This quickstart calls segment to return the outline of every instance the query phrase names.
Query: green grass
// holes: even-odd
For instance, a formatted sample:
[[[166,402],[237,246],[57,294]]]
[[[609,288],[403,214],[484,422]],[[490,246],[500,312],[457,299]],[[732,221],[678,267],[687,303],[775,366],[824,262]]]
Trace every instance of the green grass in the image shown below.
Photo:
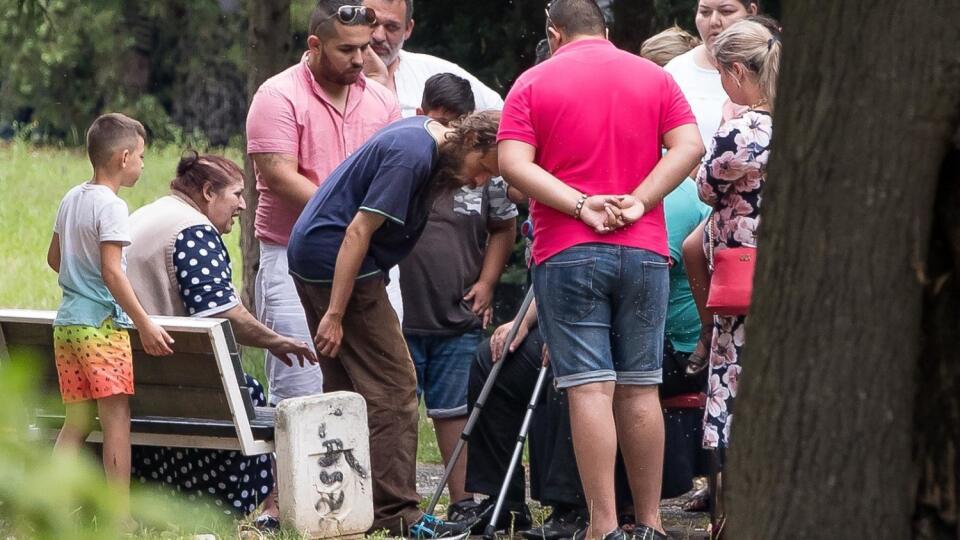
[[[68,189],[90,179],[92,170],[82,150],[32,147],[21,142],[0,146],[0,220],[3,230],[0,240],[0,257],[5,267],[4,277],[0,284],[0,307],[56,309],[61,297],[56,274],[46,265],[46,255],[59,202]],[[121,189],[119,195],[126,201],[131,212],[166,193],[180,155],[180,148],[147,148],[144,174],[134,188]],[[239,233],[235,232],[224,237],[236,268],[240,267]],[[227,150],[226,155],[239,162],[242,156],[238,150]],[[235,272],[235,278],[240,279],[240,272]]]
[[[59,202],[68,189],[91,178],[91,166],[82,150],[38,147],[17,142],[0,146],[0,259],[4,276],[0,281],[0,308],[16,308],[57,310],[61,296],[56,274],[46,265],[46,255]],[[148,147],[145,158],[145,169],[140,181],[132,188],[121,190],[119,195],[126,201],[131,212],[167,193],[181,150],[173,147]],[[432,426],[421,408],[419,459],[430,464],[441,462]],[[263,350],[245,346],[243,353],[243,368],[251,375],[266,385],[263,363]],[[234,277],[237,287],[241,287],[241,253],[239,247],[239,227],[235,227],[233,233],[223,236],[235,268]],[[242,156],[239,150],[229,148],[224,154],[240,164]]]

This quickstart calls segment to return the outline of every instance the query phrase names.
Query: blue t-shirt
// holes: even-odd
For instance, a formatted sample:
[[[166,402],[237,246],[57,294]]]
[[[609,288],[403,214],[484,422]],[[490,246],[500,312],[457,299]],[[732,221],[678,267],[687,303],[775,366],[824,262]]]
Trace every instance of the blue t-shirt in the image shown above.
[[[665,337],[670,340],[672,347],[678,352],[693,352],[700,334],[701,324],[683,262],[682,253],[682,243],[710,213],[710,208],[701,202],[698,196],[696,183],[687,177],[676,189],[666,196],[663,202],[668,235],[668,244],[673,264],[669,271],[670,290],[665,328]]]
[[[412,251],[426,224],[431,205],[430,180],[437,162],[438,152],[436,141],[426,128],[427,117],[410,117],[389,125],[378,132],[334,170],[311,198],[293,228],[287,250],[290,273],[307,282],[326,284],[332,283],[335,263],[347,228],[359,211],[374,212],[386,218],[382,226],[374,233],[356,279],[384,274]]]

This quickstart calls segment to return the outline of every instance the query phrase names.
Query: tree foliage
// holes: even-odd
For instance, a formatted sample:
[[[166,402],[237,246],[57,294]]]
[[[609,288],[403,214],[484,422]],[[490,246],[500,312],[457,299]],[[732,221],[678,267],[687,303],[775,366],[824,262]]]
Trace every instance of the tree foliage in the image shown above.
[[[9,136],[14,127],[31,132],[33,139],[80,144],[85,127],[100,113],[110,110],[124,111],[144,122],[152,138],[182,144],[206,140],[221,145],[242,134],[247,102],[245,87],[249,61],[246,54],[249,0],[162,0],[148,3],[113,0],[0,0],[0,136]],[[544,36],[544,0],[454,0],[434,1],[415,1],[416,27],[407,48],[433,54],[457,62],[499,92],[506,93],[518,74],[534,63],[536,43]],[[621,20],[613,20],[612,37],[619,45],[632,49],[652,32],[678,23],[692,31],[696,0],[605,0],[601,3]],[[291,1],[291,28],[277,29],[292,35],[291,64],[299,58],[306,36],[304,31],[314,0]],[[768,1],[763,4],[776,15],[778,2]]]

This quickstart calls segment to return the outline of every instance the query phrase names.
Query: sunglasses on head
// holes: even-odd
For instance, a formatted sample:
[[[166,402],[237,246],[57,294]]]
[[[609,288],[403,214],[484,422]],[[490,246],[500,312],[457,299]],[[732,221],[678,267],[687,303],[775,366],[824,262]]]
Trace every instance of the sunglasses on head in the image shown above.
[[[330,16],[327,20],[331,18],[336,17],[341,24],[348,25],[374,25],[377,21],[376,13],[374,9],[363,6],[345,5],[339,7],[335,13]]]

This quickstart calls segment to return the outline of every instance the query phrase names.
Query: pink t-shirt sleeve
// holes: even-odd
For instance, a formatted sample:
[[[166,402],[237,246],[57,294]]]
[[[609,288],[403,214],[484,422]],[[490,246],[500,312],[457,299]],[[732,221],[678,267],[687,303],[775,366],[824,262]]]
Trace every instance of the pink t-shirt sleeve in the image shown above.
[[[664,88],[661,94],[660,136],[673,129],[679,126],[687,124],[696,124],[696,119],[692,112],[690,107],[680,88],[672,77],[664,71]]]
[[[293,104],[289,99],[273,89],[261,88],[254,96],[248,113],[246,125],[248,154],[265,153],[276,153],[295,156],[299,156],[299,129],[296,121]]]
[[[530,85],[521,80],[513,86],[506,99],[503,107],[497,141],[510,140],[515,140],[527,143],[535,147],[537,146],[537,140],[532,118],[532,111],[530,107]]]

